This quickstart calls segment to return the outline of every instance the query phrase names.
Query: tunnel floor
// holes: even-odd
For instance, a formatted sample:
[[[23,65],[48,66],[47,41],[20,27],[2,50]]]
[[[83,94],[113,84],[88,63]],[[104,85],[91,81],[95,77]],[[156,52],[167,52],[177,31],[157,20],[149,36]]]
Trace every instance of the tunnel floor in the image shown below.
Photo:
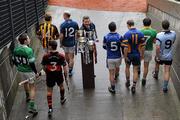
[[[108,90],[109,83],[108,76],[108,72],[106,66],[106,51],[102,47],[102,41],[103,37],[108,31],[108,23],[114,20],[117,24],[118,28],[117,32],[118,32],[122,35],[127,31],[126,22],[129,18],[135,20],[136,25],[137,29],[142,27],[142,20],[145,16],[145,13],[139,12],[113,12],[89,10],[77,9],[70,8],[64,7],[53,6],[49,6],[48,11],[53,17],[53,23],[58,27],[63,21],[62,16],[63,10],[69,10],[72,15],[72,19],[76,20],[81,26],[81,20],[84,15],[89,15],[91,19],[96,25],[99,38],[100,42],[97,43],[98,55],[98,64],[95,65],[95,72],[96,76],[95,81],[95,89],[84,90],[82,84],[82,79],[81,62],[80,55],[77,55],[75,59],[75,66],[74,73],[73,77],[69,79],[70,87],[70,92],[66,91],[67,102],[62,106],[60,103],[60,98],[59,91],[57,85],[54,89],[53,100],[53,120],[180,120],[180,104],[178,99],[173,85],[170,80],[169,91],[166,95],[161,91],[162,83],[162,70],[160,73],[160,79],[155,81],[152,77],[152,73],[154,66],[154,61],[151,61],[150,66],[150,70],[148,75],[147,84],[144,88],[141,85],[141,77],[137,84],[137,90],[135,95],[132,95],[130,91],[126,89],[125,84],[125,68],[124,59],[122,62],[119,79],[116,85],[117,92],[113,96]],[[45,77],[41,77],[41,80],[37,82],[37,90],[36,101],[38,108],[39,114],[33,120],[48,120],[48,108],[46,98],[46,92]],[[23,120],[26,114],[27,110],[27,106],[25,100],[25,95],[22,87],[19,87],[16,98],[9,120]],[[131,69],[131,83],[132,81],[132,67]],[[60,52],[63,49],[58,48]],[[142,78],[142,72],[141,75]]]

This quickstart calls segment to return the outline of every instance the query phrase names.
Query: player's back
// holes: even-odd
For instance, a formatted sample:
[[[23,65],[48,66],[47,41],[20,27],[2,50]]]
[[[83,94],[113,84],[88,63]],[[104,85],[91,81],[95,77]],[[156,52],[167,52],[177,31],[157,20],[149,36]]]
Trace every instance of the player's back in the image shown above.
[[[172,60],[173,55],[172,57],[172,55],[173,45],[175,41],[176,37],[176,33],[173,31],[165,31],[167,32],[162,32],[158,33],[156,39],[157,37],[157,42],[159,42],[160,46],[160,59],[163,60]]]
[[[127,32],[125,33],[124,38],[125,42],[127,39],[127,41],[128,42],[124,43],[128,45],[128,53],[131,54],[139,54],[139,48],[140,48],[143,43],[144,45],[143,37],[144,39],[144,34],[139,30],[136,29],[136,28],[132,28]]]
[[[141,29],[141,31],[144,35],[146,46],[145,45],[145,50],[152,51],[153,49],[153,45],[154,39],[155,39],[157,34],[156,30],[155,30],[150,27],[143,27],[145,28]]]
[[[61,34],[62,32],[64,37],[63,44],[63,45],[67,47],[71,47],[75,45],[75,34],[76,30],[78,30],[79,29],[78,24],[74,21],[70,19],[69,20],[65,20],[61,25],[60,28]]]
[[[48,73],[57,72],[62,72],[62,66],[61,68],[64,58],[64,56],[58,52],[51,52],[47,53],[43,58],[43,62],[45,63],[42,63],[46,66],[47,70]]]
[[[29,60],[33,58],[34,59],[35,59],[33,55],[33,50],[27,46],[25,45],[20,45],[14,49],[13,55],[13,59],[17,67],[18,71],[23,72],[32,72],[32,70],[29,64]]]
[[[120,47],[122,39],[122,36],[120,34],[116,33],[110,33],[106,35],[105,38],[106,47],[107,53],[107,58],[110,59],[114,59],[122,57],[121,56],[121,52]]]

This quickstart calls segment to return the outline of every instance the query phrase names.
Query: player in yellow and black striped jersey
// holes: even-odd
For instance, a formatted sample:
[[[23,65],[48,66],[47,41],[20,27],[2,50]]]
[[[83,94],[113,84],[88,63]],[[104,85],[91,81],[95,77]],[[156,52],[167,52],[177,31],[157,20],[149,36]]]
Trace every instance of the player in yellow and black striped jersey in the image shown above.
[[[49,15],[45,15],[45,22],[41,24],[40,25],[37,31],[37,34],[42,42],[42,45],[45,50],[49,49],[48,48],[48,41],[52,40],[56,40],[59,39],[59,34],[58,30],[56,26],[52,24],[52,17]]]

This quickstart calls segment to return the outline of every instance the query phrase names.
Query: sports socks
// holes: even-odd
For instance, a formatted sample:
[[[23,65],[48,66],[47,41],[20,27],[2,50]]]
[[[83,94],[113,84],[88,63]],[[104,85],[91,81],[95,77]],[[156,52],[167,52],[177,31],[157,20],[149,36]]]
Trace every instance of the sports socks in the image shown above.
[[[48,93],[47,98],[48,105],[49,109],[52,109],[52,93]]]
[[[133,82],[133,86],[136,87],[136,83],[138,82],[134,81]]]
[[[64,89],[65,88],[61,89],[60,90],[61,99],[64,99],[64,95],[65,91]]]
[[[168,82],[170,81],[164,80],[163,85],[163,89],[167,89],[168,85]]]

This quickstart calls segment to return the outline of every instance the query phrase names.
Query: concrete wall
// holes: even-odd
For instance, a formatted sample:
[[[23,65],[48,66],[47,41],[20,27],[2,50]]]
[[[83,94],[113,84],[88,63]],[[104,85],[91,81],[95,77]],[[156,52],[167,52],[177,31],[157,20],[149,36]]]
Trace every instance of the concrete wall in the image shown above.
[[[9,43],[9,44],[3,47],[0,51],[0,120],[6,120],[11,110],[18,87],[18,83],[20,80],[20,78],[18,74],[17,75],[16,67],[12,64],[11,57],[11,52],[13,49],[14,43]],[[35,27],[33,27],[28,30],[28,34],[30,37],[32,41],[31,47],[32,46],[35,52],[35,54],[40,61],[39,57],[42,57],[41,51],[42,53],[42,47],[40,47],[40,43],[38,39],[36,38],[35,31]],[[17,41],[15,41],[15,44],[17,44]],[[41,67],[38,67],[38,71],[40,68]],[[36,62],[40,63],[39,61]]]
[[[149,16],[152,20],[153,22],[152,27],[158,30],[159,32],[162,28],[161,27],[161,21],[165,19],[169,20],[171,25],[171,29],[176,31],[177,37],[174,49],[174,57],[173,64],[171,72],[171,77],[176,90],[179,98],[180,98],[180,63],[180,53],[179,55],[180,47],[180,2],[177,2],[173,0],[148,0],[148,9],[147,16]]]

